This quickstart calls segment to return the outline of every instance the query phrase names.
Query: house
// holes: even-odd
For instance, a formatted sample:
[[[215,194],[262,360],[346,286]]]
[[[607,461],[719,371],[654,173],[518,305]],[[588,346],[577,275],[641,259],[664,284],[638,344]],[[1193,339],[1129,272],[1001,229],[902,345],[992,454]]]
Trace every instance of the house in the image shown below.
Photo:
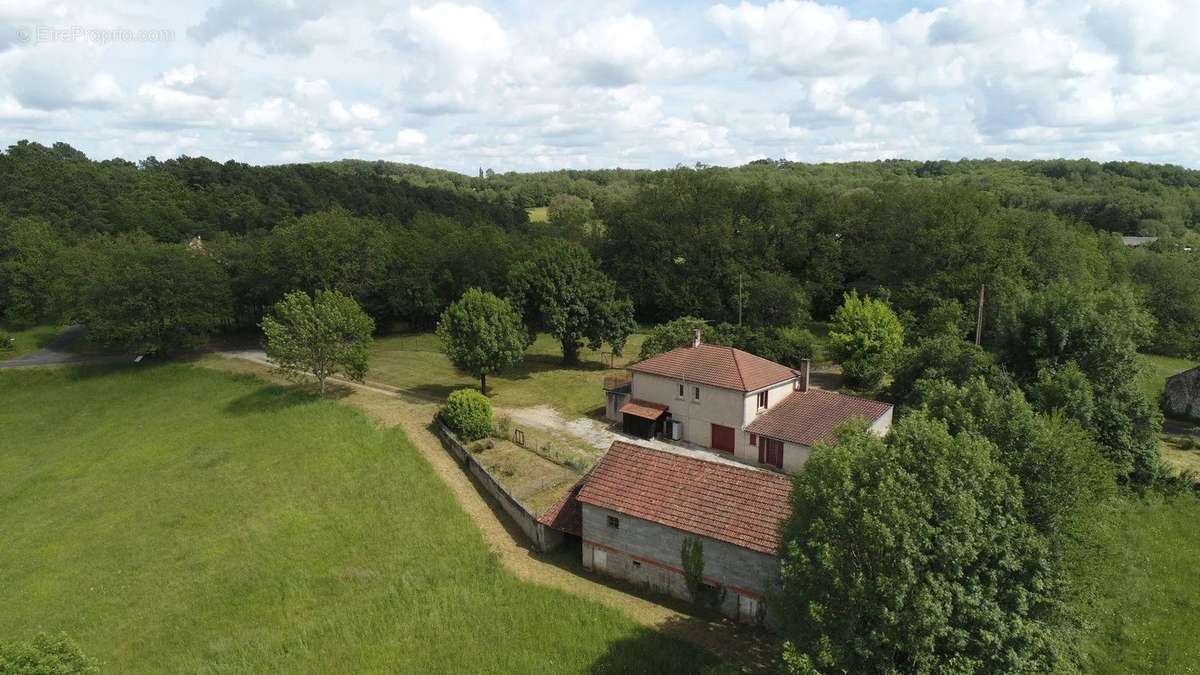
[[[1200,422],[1200,366],[1168,378],[1162,399],[1162,406],[1164,411],[1168,416]]]
[[[863,418],[871,430],[882,435],[891,427],[893,409],[890,405],[810,387],[808,362],[798,370],[731,347],[701,343],[698,330],[691,345],[660,354],[629,366],[629,382],[622,387],[606,386],[608,416],[620,419],[625,433],[646,439],[660,434],[731,456],[743,462],[770,466],[790,472],[797,471],[806,461],[813,443],[832,440],[835,428],[853,418]]]
[[[541,518],[541,522],[565,528],[582,541],[582,561],[585,568],[683,599],[691,599],[682,568],[683,540],[691,538],[702,542],[704,583],[716,589],[721,613],[745,622],[758,623],[767,618],[764,596],[779,582],[779,529],[790,510],[791,479],[781,474],[728,462],[710,461],[669,451],[653,449],[618,441],[612,446],[581,483]]]

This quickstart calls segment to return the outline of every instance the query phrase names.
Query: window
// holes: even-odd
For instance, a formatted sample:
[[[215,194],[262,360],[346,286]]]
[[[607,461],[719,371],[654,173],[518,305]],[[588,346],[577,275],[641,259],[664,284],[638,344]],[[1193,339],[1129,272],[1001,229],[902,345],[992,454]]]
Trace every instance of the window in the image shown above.
[[[607,516],[607,523],[608,527],[615,529],[619,529],[619,518],[612,516]]]
[[[757,444],[757,435],[753,433],[749,434],[749,445],[752,446],[756,446]]]
[[[766,409],[768,406],[768,391],[762,391],[757,394],[757,408],[760,410]]]
[[[693,398],[696,402],[700,400],[700,391],[699,387],[693,387]]]
[[[783,454],[784,446],[782,441],[765,437],[762,437],[759,446],[759,461],[760,463],[782,468],[783,464]]]
[[[684,385],[682,384],[678,384],[677,398],[679,399],[683,399],[684,397]]]

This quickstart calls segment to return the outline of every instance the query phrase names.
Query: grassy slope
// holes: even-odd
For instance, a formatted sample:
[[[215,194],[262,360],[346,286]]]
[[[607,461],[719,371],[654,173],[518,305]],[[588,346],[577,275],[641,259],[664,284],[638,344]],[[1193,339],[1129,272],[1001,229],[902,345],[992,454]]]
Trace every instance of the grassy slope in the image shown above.
[[[1093,567],[1098,575],[1099,599],[1083,611],[1091,626],[1081,647],[1088,658],[1086,671],[1100,673],[1196,673],[1200,670],[1200,585],[1200,532],[1195,525],[1200,522],[1200,498],[1184,497],[1170,500],[1123,501],[1119,511],[1114,558]]]
[[[0,335],[13,339],[13,350],[0,349],[0,361],[21,356],[39,349],[49,342],[60,332],[61,328],[53,326],[37,326],[32,328],[20,330],[12,329],[0,321]]]
[[[1141,358],[1143,370],[1139,379],[1139,385],[1150,398],[1151,402],[1157,403],[1165,387],[1165,380],[1169,377],[1194,367],[1198,364],[1192,360],[1164,356],[1143,354]]]
[[[587,349],[582,350],[580,367],[567,368],[562,365],[561,348],[549,335],[541,334],[529,349],[522,364],[511,371],[488,378],[489,393],[497,406],[521,407],[548,404],[568,416],[586,415],[603,408],[605,401],[602,386],[605,374],[621,374],[623,370],[610,371],[601,363],[599,354]],[[457,371],[440,350],[438,338],[430,332],[381,338],[375,341],[368,379],[384,383],[437,400],[444,399],[452,390],[464,387],[478,387],[478,380]],[[618,369],[638,354],[644,335],[635,334],[630,336],[622,357],[616,359],[614,364]]]
[[[564,593],[520,582],[498,567],[473,524],[399,431],[382,429],[347,407],[248,379],[184,366],[134,370],[0,371],[0,424],[5,440],[0,458],[0,583],[5,600],[0,616],[0,638],[24,638],[39,630],[65,630],[112,672],[577,672],[587,670],[701,670],[714,665],[706,654],[636,626],[613,610]]]

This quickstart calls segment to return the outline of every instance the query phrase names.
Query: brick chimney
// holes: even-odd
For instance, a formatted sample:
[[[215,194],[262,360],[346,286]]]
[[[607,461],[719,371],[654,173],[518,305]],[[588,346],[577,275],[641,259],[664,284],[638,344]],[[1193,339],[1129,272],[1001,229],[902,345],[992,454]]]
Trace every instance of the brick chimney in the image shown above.
[[[692,343],[692,348],[698,348],[701,343],[701,328],[695,328]]]
[[[797,390],[803,392],[808,392],[810,385],[810,377],[811,363],[810,359],[802,359],[799,371],[799,376],[797,384]]]

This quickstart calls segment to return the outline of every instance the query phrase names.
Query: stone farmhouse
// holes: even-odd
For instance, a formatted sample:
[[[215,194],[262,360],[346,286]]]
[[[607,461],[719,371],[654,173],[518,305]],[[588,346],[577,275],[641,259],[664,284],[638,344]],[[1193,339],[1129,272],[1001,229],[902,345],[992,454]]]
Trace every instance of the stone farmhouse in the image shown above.
[[[835,428],[854,418],[864,419],[873,433],[886,434],[892,422],[892,406],[814,388],[809,385],[807,363],[799,371],[730,347],[702,344],[697,336],[691,345],[633,364],[628,383],[606,384],[609,417],[620,422],[626,433],[643,438],[658,437],[680,442],[677,446],[657,442],[653,448],[617,440],[583,480],[538,520],[541,525],[579,539],[584,567],[684,599],[690,599],[680,558],[684,539],[697,539],[703,545],[704,583],[715,588],[723,614],[747,623],[771,622],[765,600],[779,580],[779,529],[790,512],[791,479],[785,474],[800,471],[817,441],[833,442]]]

